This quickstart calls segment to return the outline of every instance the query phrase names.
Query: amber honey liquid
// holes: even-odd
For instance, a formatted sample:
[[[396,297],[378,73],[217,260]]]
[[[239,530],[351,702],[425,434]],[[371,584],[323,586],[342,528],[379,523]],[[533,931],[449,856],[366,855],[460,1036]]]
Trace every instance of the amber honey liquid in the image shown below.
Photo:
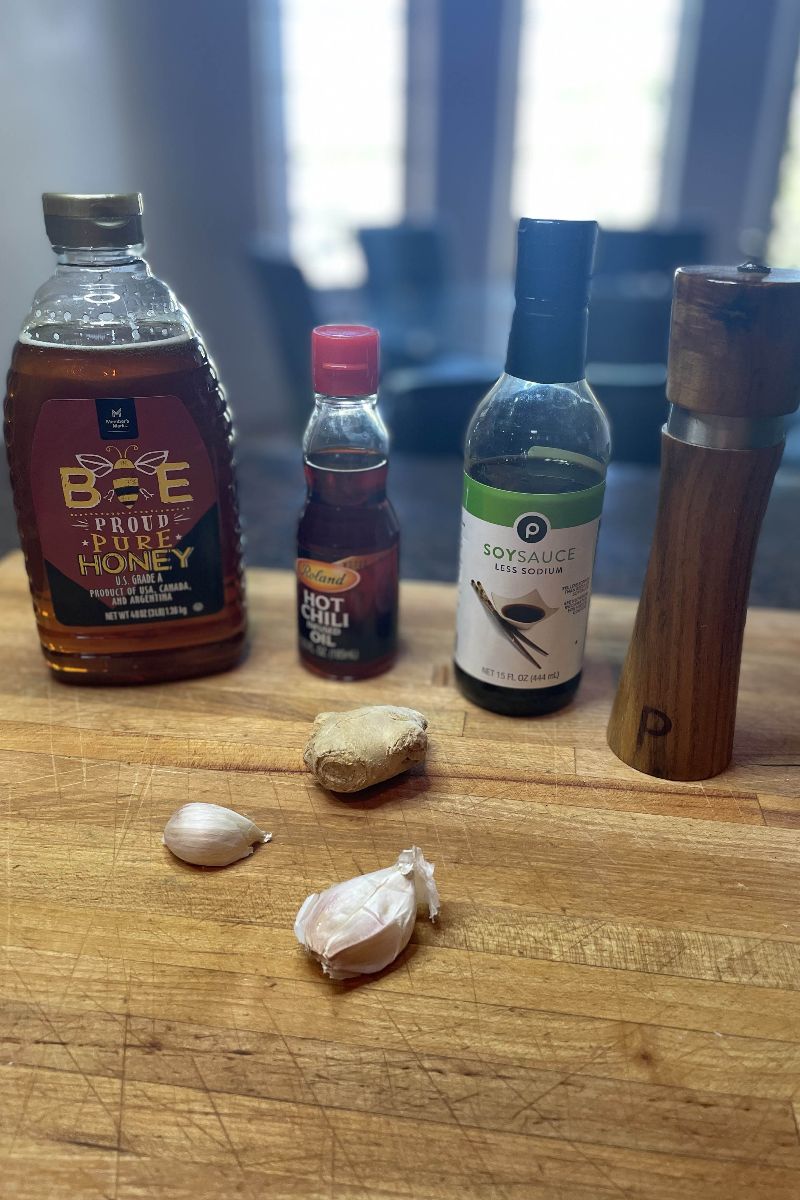
[[[297,595],[301,661],[314,673],[337,679],[364,679],[386,670],[395,659],[397,638],[399,530],[396,515],[386,495],[388,464],[383,454],[346,448],[317,451],[304,465],[308,492],[298,529]]]
[[[232,464],[230,419],[215,376],[198,339],[185,336],[140,346],[81,349],[26,342],[16,344],[9,373],[5,409],[5,437],[19,527],[43,653],[53,672],[64,681],[80,683],[145,683],[209,673],[231,667],[241,656],[246,628],[236,495]],[[121,624],[109,629],[96,625],[65,624],[57,618],[42,548],[31,477],[34,436],[43,406],[49,402],[121,397],[174,397],[181,401],[206,449],[217,496],[222,583],[221,606],[216,611],[174,619]],[[116,471],[97,483],[123,523],[140,511],[143,496],[157,490],[143,470]],[[103,449],[115,466],[123,456],[137,453],[119,442]],[[90,527],[87,523],[87,557],[92,551]],[[107,549],[116,550],[110,537]]]

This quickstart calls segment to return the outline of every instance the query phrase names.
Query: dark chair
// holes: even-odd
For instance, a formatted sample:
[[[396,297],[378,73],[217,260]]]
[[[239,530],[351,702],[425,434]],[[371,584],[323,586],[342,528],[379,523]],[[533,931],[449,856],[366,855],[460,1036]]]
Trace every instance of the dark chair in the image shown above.
[[[701,262],[705,254],[706,237],[702,230],[684,228],[634,230],[604,230],[600,232],[590,308],[587,375],[611,419],[614,459],[639,462],[658,462],[660,442],[658,434],[666,414],[665,383],[673,273],[678,266]]]
[[[636,230],[612,229],[600,231],[594,273],[595,281],[653,274],[672,275],[677,266],[695,264],[704,260],[707,239],[705,231],[695,228],[674,227],[670,228],[650,227]]]
[[[673,276],[676,267],[700,262],[704,256],[706,240],[703,231],[692,229],[650,229],[637,230],[602,230],[599,237],[592,291],[588,356],[590,362],[650,363],[666,361]]]
[[[293,423],[296,429],[302,429],[307,418],[312,391],[310,364],[310,337],[312,329],[319,321],[313,294],[301,270],[282,252],[264,243],[260,243],[252,249],[251,258],[260,286],[286,382],[291,392],[292,410],[296,417]]]
[[[612,427],[612,453],[614,460],[647,464],[658,463],[660,455],[660,431],[667,417],[668,405],[665,392],[666,366],[662,364],[590,364],[586,365],[588,381],[607,413]]]
[[[382,409],[392,437],[392,446],[394,450],[429,455],[463,454],[466,429],[476,405],[498,378],[500,368],[496,365],[465,357],[451,356],[426,366],[396,370],[387,375],[383,388]]]
[[[388,367],[425,363],[435,358],[441,350],[444,336],[446,273],[446,255],[443,234],[434,226],[405,223],[392,226],[359,229],[358,238],[366,260],[367,272],[365,291],[370,321],[381,330],[383,359]]]
[[[667,357],[671,303],[671,292],[657,297],[645,295],[631,296],[600,294],[593,290],[590,308],[587,360],[591,362],[612,363],[665,363]]]

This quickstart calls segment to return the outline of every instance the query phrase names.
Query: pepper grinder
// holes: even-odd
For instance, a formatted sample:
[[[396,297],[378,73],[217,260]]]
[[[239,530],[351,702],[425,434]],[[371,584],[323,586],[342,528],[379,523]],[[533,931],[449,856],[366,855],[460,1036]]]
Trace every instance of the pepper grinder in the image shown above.
[[[721,773],[731,760],[741,653],[751,573],[760,527],[783,448],[785,415],[797,410],[800,399],[800,271],[772,269],[750,261],[737,268],[689,267],[676,271],[672,308],[667,387],[670,410],[662,435],[661,482],[657,520],[643,590],[608,727],[608,746],[627,764],[650,775],[673,780],[699,780]]]

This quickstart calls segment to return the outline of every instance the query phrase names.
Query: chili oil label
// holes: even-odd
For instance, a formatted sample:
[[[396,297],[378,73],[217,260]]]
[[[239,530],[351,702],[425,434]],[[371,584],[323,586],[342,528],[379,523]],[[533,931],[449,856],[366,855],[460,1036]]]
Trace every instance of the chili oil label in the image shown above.
[[[304,547],[300,547],[296,565],[298,618],[300,645],[305,654],[327,664],[367,663],[383,657],[392,649],[396,632],[398,569],[398,549],[397,545],[366,555],[351,555],[332,562],[304,555]]]
[[[605,483],[583,490],[559,494],[518,493],[494,488],[465,476],[463,505],[456,652],[456,662],[467,673],[484,682],[508,688],[546,688],[569,680],[581,671],[595,551]]]
[[[31,481],[38,531],[56,618],[64,625],[120,627],[204,616],[222,609],[224,598],[218,508],[214,474],[204,442],[182,401],[174,396],[49,400],[40,411],[32,446]]]

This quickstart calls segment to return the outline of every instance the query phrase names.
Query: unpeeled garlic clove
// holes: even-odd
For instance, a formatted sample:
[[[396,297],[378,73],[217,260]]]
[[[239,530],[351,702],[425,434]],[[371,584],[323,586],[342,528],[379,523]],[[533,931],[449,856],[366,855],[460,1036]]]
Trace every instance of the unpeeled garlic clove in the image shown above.
[[[439,896],[433,877],[434,867],[416,846],[402,852],[393,866],[335,884],[321,893],[308,896],[296,916],[294,931],[299,942],[322,965],[323,971],[333,979],[346,979],[360,974],[380,971],[394,960],[408,944],[415,923],[418,903],[427,903],[430,919],[434,920],[439,910]]]
[[[167,820],[162,841],[175,856],[188,863],[204,866],[224,866],[253,854],[253,844],[269,842],[273,834],[264,832],[248,818],[228,808],[211,803],[193,802],[181,807]]]

